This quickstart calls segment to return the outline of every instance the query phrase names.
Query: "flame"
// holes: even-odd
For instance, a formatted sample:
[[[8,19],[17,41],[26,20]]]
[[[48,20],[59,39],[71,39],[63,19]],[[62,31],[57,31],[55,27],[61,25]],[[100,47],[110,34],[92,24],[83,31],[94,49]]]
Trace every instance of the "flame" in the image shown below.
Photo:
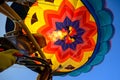
[[[49,33],[49,38],[53,41],[55,42],[56,41],[60,39],[61,40],[65,39],[64,38],[67,34],[67,32],[63,30],[59,30],[57,31],[53,31],[50,35]]]
[[[50,34],[49,35],[50,40],[54,41],[54,42],[58,40],[64,40],[65,38],[66,43],[71,43],[75,41],[73,37],[72,39],[71,36],[73,36],[77,34],[75,29],[71,26],[70,25],[68,30],[63,29],[61,30],[54,31]]]

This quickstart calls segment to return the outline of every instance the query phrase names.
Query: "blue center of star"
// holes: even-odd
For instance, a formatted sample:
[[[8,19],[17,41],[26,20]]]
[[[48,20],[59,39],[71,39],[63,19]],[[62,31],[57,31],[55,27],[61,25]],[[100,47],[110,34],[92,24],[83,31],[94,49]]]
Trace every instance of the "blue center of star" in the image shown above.
[[[69,48],[73,49],[74,50],[75,50],[77,45],[81,43],[83,43],[82,37],[81,37],[85,31],[84,30],[80,28],[80,21],[78,20],[72,22],[67,16],[63,22],[58,22],[54,23],[56,24],[56,31],[60,31],[61,30],[62,32],[63,28],[67,33],[67,35],[63,37],[65,38],[61,40],[62,39],[58,39],[55,43],[55,45],[60,45],[61,46],[63,50],[67,50]]]

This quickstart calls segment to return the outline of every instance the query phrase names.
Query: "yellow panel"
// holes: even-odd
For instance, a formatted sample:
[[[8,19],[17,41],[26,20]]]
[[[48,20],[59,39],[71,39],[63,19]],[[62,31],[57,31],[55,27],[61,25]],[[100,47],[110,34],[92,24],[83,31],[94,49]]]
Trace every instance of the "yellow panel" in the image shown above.
[[[79,0],[68,0],[74,7],[75,8],[76,8],[78,1]],[[80,6],[82,6],[81,4]]]
[[[32,6],[34,7],[31,7],[27,15],[27,18],[26,16],[24,23],[25,21],[25,23],[28,27],[32,34],[33,33],[37,33],[35,32],[39,29],[37,28],[41,28],[39,27],[45,24],[43,12],[44,12],[42,9],[36,6]],[[34,22],[36,23],[31,25],[31,20],[34,13],[36,13],[38,21],[36,22]],[[34,29],[33,30],[33,28],[34,28]]]
[[[63,0],[54,0],[54,4],[57,6],[60,6]]]
[[[90,20],[94,22],[95,22],[95,20],[93,16],[91,14],[90,16]]]
[[[76,7],[76,9],[82,6],[84,6],[84,4],[80,1],[82,0],[78,0]]]
[[[60,69],[61,72],[68,72],[76,69],[80,67],[85,64],[88,60],[89,57],[91,57],[93,51],[89,52],[84,52],[84,54],[83,58],[80,62],[76,62],[71,59],[69,59],[63,63],[62,64],[63,68]],[[69,66],[67,65],[71,65],[75,67],[74,69],[69,70],[65,69],[65,67]]]
[[[42,8],[44,10],[50,10],[50,9],[54,10],[58,10],[59,6],[59,4],[56,4],[48,2],[42,1],[38,1],[38,7]],[[59,1],[60,0],[58,0],[58,1]]]
[[[97,43],[97,39],[98,35],[97,33],[93,38],[95,42],[96,43]]]

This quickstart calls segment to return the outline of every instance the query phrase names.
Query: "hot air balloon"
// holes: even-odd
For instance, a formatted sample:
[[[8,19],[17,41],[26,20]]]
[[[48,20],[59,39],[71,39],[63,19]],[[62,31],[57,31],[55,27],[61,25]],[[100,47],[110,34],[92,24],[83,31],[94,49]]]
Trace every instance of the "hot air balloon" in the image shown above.
[[[36,1],[31,4],[33,5],[21,5],[20,3],[16,3],[14,2],[11,6],[11,7],[14,11],[10,13],[16,12],[19,15],[17,15],[11,19],[7,19],[6,24],[6,33],[5,37],[12,41],[19,51],[22,48],[18,45],[13,42],[16,41],[21,41],[21,45],[26,46],[26,44],[24,44],[29,42],[30,45],[31,41],[34,48],[35,49],[31,48],[28,50],[25,48],[23,48],[29,52],[21,51],[25,57],[30,58],[34,61],[34,60],[39,61],[38,59],[39,58],[41,63],[43,59],[43,64],[48,65],[49,65],[50,71],[50,75],[56,76],[63,75],[68,75],[75,76],[79,75],[84,72],[88,72],[94,65],[98,64],[103,61],[105,54],[109,51],[110,47],[110,40],[113,36],[114,30],[112,23],[113,18],[111,13],[105,6],[105,0],[36,0]],[[22,38],[19,40],[19,36],[10,38],[7,36],[11,36],[11,32],[10,34],[8,33],[13,31],[20,31],[21,34],[17,34],[17,35],[21,35],[30,40],[30,42]],[[45,38],[38,39],[38,35],[36,38],[33,34],[40,35]],[[42,47],[38,43],[43,41],[45,41],[45,45]],[[27,56],[33,56],[38,58],[36,59],[34,59]],[[34,62],[39,65],[39,62]],[[36,50],[33,52],[29,50],[31,50]],[[38,75],[38,80],[39,80],[39,76]],[[33,55],[36,54],[38,55]]]

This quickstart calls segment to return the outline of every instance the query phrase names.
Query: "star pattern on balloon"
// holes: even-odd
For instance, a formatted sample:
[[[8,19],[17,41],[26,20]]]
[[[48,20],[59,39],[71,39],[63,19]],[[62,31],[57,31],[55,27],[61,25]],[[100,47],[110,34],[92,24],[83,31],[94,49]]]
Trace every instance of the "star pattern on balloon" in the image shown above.
[[[66,34],[62,40],[60,39],[55,42],[55,45],[59,45],[63,47],[62,48],[64,51],[68,49],[69,48],[75,50],[76,50],[77,43],[78,44],[83,43],[82,37],[81,37],[84,32],[84,30],[80,28],[79,27],[79,21],[76,20],[76,21],[71,22],[71,21],[67,16],[63,22],[56,22],[56,27],[57,31],[60,30],[60,31],[64,30],[66,33]]]
[[[77,9],[75,9],[71,3],[63,3],[59,9],[57,10],[59,11],[50,10],[46,10],[44,13],[45,18],[45,22],[46,22],[44,26],[40,27],[37,32],[41,34],[46,38],[47,44],[45,48],[43,49],[45,53],[51,54],[55,54],[59,62],[63,62],[70,58],[77,62],[81,61],[84,55],[84,52],[89,51],[93,51],[95,47],[95,43],[96,44],[93,38],[97,33],[96,23],[95,22],[90,20],[90,14],[86,8],[86,7],[83,6]],[[57,34],[57,39],[55,40],[53,40],[56,36]],[[52,35],[52,37],[48,37],[51,35]],[[63,35],[61,39],[61,37],[60,35]],[[58,37],[59,35],[60,37]]]

